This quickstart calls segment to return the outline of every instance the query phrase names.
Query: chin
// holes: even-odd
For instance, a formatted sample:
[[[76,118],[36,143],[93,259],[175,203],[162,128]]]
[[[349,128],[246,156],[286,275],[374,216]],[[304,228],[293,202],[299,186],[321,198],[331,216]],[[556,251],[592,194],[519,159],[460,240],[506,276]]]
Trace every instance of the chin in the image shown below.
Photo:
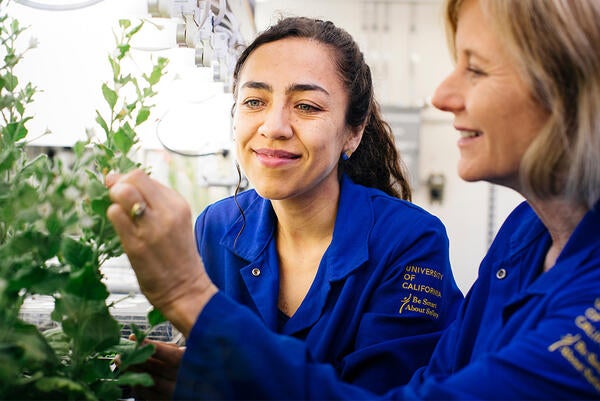
[[[283,192],[281,188],[263,187],[254,187],[254,188],[259,195],[263,198],[271,200],[279,200],[284,199],[287,197],[287,193]]]
[[[460,168],[460,166],[459,165],[458,172],[458,176],[463,180],[467,182],[475,182],[480,181],[486,179],[480,174],[476,174],[475,172],[468,169]]]
[[[476,182],[484,180],[480,178],[475,178],[471,176],[465,175],[460,175],[459,173],[459,176],[463,181],[468,182]]]

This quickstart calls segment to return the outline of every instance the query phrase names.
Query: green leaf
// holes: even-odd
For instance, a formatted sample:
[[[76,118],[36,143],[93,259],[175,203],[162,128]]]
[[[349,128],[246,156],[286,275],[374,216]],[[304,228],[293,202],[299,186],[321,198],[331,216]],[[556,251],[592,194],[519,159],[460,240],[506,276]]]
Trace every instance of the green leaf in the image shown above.
[[[90,300],[97,300],[99,301],[104,300],[110,295],[105,284],[100,279],[101,277],[99,273],[93,266],[88,264],[81,269],[71,274],[69,281],[66,286],[65,291],[71,294]]]
[[[77,141],[72,148],[76,157],[76,158],[81,159],[83,156],[86,149],[87,143],[87,141]]]
[[[19,57],[11,50],[13,49],[9,49],[9,52],[5,55],[4,60],[6,67],[14,67],[19,61]],[[12,90],[11,88],[10,91],[14,90],[14,86]],[[7,75],[11,75],[9,72]]]
[[[27,130],[24,125],[22,121],[20,122],[12,122],[8,124],[2,129],[4,137],[11,142],[16,142],[24,138],[27,134]]]
[[[133,145],[134,141],[131,137],[131,133],[122,126],[115,134],[113,138],[115,145],[118,150],[124,154],[127,154]]]
[[[98,383],[93,387],[95,395],[101,400],[117,400],[122,398],[122,390],[117,381],[104,381]]]
[[[117,57],[119,60],[123,58],[130,50],[130,45],[128,44],[120,44],[122,45],[118,45],[117,48],[119,50],[119,54]]]
[[[80,351],[84,353],[97,352],[119,343],[121,326],[108,312],[91,315],[86,315],[79,323],[77,333],[74,337],[76,345]]]
[[[25,354],[24,349],[14,342],[6,342],[12,340],[11,335],[4,335],[4,342],[0,342],[0,361],[5,361],[22,359],[24,354]],[[0,363],[0,370],[4,367]]]
[[[65,334],[60,326],[45,330],[42,334],[43,334],[50,347],[54,350],[55,354],[60,358],[64,358],[68,356],[71,348],[71,339]]]
[[[64,230],[63,222],[61,216],[60,218],[56,212],[57,211],[53,211],[46,219],[45,225],[49,235],[52,236],[60,236]]]
[[[116,80],[117,80],[120,74],[121,69],[120,65],[114,58],[109,56],[108,58],[110,63],[113,74],[113,79]]]
[[[4,83],[7,90],[11,92],[15,90],[18,85],[18,78],[12,74],[7,72],[4,78]],[[14,60],[14,55],[8,55],[7,58],[10,57]]]
[[[11,195],[10,191],[14,188],[13,187],[10,183],[3,182],[0,182],[0,201],[2,200],[11,198],[12,193]]]
[[[54,272],[35,265],[28,269],[20,269],[18,273],[11,282],[11,286],[14,286],[18,288],[28,288],[33,293],[44,295],[54,295],[58,288],[64,287],[68,279],[68,274],[59,272]]]
[[[148,321],[151,326],[155,326],[162,323],[167,321],[167,320],[162,313],[157,309],[153,308],[148,312],[147,317]]]
[[[96,400],[93,394],[86,390],[86,388],[80,384],[70,379],[63,377],[42,377],[41,379],[35,382],[36,389],[45,393],[51,393],[64,394],[65,399],[73,399]]]
[[[146,337],[146,333],[133,323],[131,323],[131,329],[136,341],[136,343],[139,347],[143,346],[143,342]]]
[[[101,198],[106,196],[108,192],[108,190],[105,185],[98,180],[95,176],[90,179],[90,181],[88,185],[87,192],[88,196],[92,199]]]
[[[113,90],[109,88],[106,84],[102,84],[102,92],[105,99],[109,105],[111,110],[114,110],[118,97],[117,93]]]
[[[13,34],[18,35],[22,30],[20,27],[19,22],[17,19],[13,19],[10,23],[10,27]]]
[[[131,21],[127,19],[119,19],[118,24],[119,22],[119,26],[123,29],[126,29],[130,27],[131,25]]]
[[[72,337],[77,336],[76,328],[82,318],[86,316],[106,313],[107,308],[105,300],[92,300],[74,295],[67,292],[61,292],[59,297],[55,297],[55,307],[51,315],[53,321],[62,322],[65,333]]]
[[[11,146],[7,146],[0,150],[0,171],[5,171],[11,168],[16,160],[18,159],[18,150]],[[5,128],[2,129],[4,135]]]
[[[126,35],[129,38],[133,37],[134,35],[138,33],[143,26],[144,25],[144,21],[142,20],[139,24],[129,31]]]
[[[107,136],[109,134],[109,130],[108,126],[106,122],[102,116],[97,110],[96,112],[97,116],[96,118],[96,122],[101,126]]]
[[[142,373],[126,372],[121,375],[117,378],[117,383],[122,386],[141,386],[148,387],[153,386],[154,382],[151,376],[146,373]]]
[[[144,344],[144,345],[133,350],[129,352],[125,352],[120,355],[120,365],[119,367],[121,371],[125,371],[131,366],[143,363],[155,352],[155,346],[152,344]]]
[[[104,197],[91,200],[91,208],[96,215],[104,217],[106,214],[108,208],[112,203],[107,193]]]
[[[27,208],[31,206],[36,205],[39,198],[38,192],[34,187],[27,183],[23,183],[18,190],[17,196],[19,200],[21,208]]]
[[[71,265],[80,268],[86,266],[91,262],[93,262],[93,251],[89,245],[81,242],[69,237],[63,237],[60,247],[60,253],[66,262]]]
[[[40,258],[45,260],[54,256],[55,249],[47,234],[38,231],[32,227],[28,227],[12,237],[12,241],[10,242],[11,250],[16,255],[23,254],[28,255],[39,254]]]
[[[113,376],[112,371],[111,364],[113,363],[112,358],[96,357],[87,360],[80,367],[80,371],[77,376],[86,383],[91,384],[97,381],[97,379],[103,377],[108,378]]]
[[[153,68],[149,78],[147,79],[150,85],[154,85],[158,83],[162,77],[163,73],[162,69],[160,65],[158,65]]]
[[[106,356],[114,357],[117,355],[121,355],[127,353],[131,353],[136,347],[136,342],[132,340],[125,338],[121,337],[119,343],[107,349],[103,355]]]
[[[34,325],[22,322],[16,322],[12,327],[8,333],[4,327],[4,338],[10,338],[14,344],[22,349],[22,353],[21,362],[32,368],[37,368],[54,366],[58,363],[53,350],[49,345],[43,336]]]
[[[149,118],[150,114],[150,109],[147,107],[142,107],[138,113],[135,124],[137,126],[144,122]]]
[[[117,164],[117,170],[123,172],[128,172],[134,169],[135,168],[139,167],[139,163],[134,163],[131,159],[124,157],[122,157],[118,159]]]
[[[134,101],[134,102],[128,104],[127,103],[125,107],[128,112],[130,113],[134,111],[137,106],[138,101]]]
[[[37,177],[46,176],[50,176],[49,172],[51,169],[51,165],[48,158],[47,154],[41,154],[33,160],[26,163],[21,169],[20,174],[23,178],[28,178],[34,175]]]
[[[18,101],[15,102],[15,107],[19,114],[22,115],[23,115],[25,111],[25,107],[22,102]]]

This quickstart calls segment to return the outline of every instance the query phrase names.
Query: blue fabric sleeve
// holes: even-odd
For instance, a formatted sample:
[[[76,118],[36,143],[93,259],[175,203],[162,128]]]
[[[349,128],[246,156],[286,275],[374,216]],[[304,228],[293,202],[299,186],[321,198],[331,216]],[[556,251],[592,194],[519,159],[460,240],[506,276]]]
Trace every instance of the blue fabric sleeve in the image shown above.
[[[372,399],[374,395],[359,388],[339,381],[333,368],[329,365],[316,363],[311,359],[304,342],[288,336],[278,335],[267,329],[254,313],[231,300],[220,291],[208,303],[192,330],[187,340],[187,347],[180,366],[174,398],[179,400],[254,399],[305,399],[318,394],[331,394],[345,388],[344,394],[354,399]]]
[[[586,313],[586,307],[580,303],[567,302],[553,317],[542,322],[536,330],[522,334],[500,351],[483,356],[459,371],[441,378],[428,375],[426,370],[418,372],[409,384],[395,389],[380,397],[355,386],[341,382],[332,367],[312,361],[303,342],[270,332],[252,313],[219,293],[209,303],[197,321],[188,340],[188,347],[181,364],[176,395],[178,399],[371,399],[594,399],[598,394],[588,379],[599,376],[593,364],[600,352],[599,343],[581,331],[573,317]],[[590,361],[579,371],[563,354],[564,347],[575,353],[585,353]],[[580,335],[576,338],[585,342],[577,348],[576,342],[566,344],[557,333]],[[446,336],[442,341],[444,347],[452,347]],[[598,330],[597,322],[589,326]]]

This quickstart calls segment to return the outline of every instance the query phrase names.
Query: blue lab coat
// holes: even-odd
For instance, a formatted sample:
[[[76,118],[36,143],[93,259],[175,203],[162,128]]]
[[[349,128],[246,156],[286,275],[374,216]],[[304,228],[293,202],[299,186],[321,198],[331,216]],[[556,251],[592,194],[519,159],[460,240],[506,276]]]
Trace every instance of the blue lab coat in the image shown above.
[[[442,332],[454,319],[463,297],[456,285],[449,265],[447,236],[443,225],[437,218],[411,203],[389,196],[381,191],[355,184],[349,177],[342,177],[338,210],[332,240],[323,257],[313,284],[296,313],[289,320],[278,310],[279,266],[274,234],[276,218],[270,202],[251,190],[237,195],[237,202],[244,212],[245,223],[233,198],[224,199],[206,208],[198,218],[195,227],[198,248],[208,273],[213,281],[228,297],[249,308],[269,330],[305,340],[307,353],[314,360],[332,364],[341,379],[381,393],[400,383],[406,383],[415,371],[426,364]]]
[[[381,398],[406,399],[503,399],[600,399],[600,203],[587,213],[574,232],[552,268],[542,274],[544,256],[550,244],[549,234],[529,205],[523,202],[508,218],[481,264],[478,278],[464,302],[457,319],[447,330],[438,344],[428,367],[418,371],[410,382],[391,391]],[[177,397],[182,398],[297,399],[375,399],[375,394],[337,380],[333,369],[312,359],[302,343],[270,333],[254,316],[220,292],[209,302],[192,329],[181,369],[182,382],[188,384],[195,378],[193,386],[178,388]]]

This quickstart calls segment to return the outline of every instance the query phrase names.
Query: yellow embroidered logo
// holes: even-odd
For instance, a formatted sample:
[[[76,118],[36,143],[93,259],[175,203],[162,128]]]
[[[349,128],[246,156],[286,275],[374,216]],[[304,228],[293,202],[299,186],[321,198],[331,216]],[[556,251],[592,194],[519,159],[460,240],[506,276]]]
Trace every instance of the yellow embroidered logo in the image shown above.
[[[399,315],[405,312],[414,312],[429,316],[435,319],[439,318],[438,308],[439,302],[436,298],[441,298],[442,294],[440,290],[430,283],[431,279],[436,282],[443,280],[443,274],[435,269],[411,265],[405,267],[403,278],[402,288],[411,292],[400,300],[401,304],[398,311]],[[426,277],[429,284],[422,284]]]
[[[589,349],[590,343],[595,349],[600,342],[600,331],[597,324],[600,320],[600,298],[596,298],[593,306],[586,309],[582,315],[578,315],[574,320],[575,324],[584,334],[576,334],[568,333],[564,335],[557,341],[551,344],[547,348],[549,352],[554,352],[558,351],[565,360],[577,371],[598,391],[600,391],[600,362],[599,355]]]

